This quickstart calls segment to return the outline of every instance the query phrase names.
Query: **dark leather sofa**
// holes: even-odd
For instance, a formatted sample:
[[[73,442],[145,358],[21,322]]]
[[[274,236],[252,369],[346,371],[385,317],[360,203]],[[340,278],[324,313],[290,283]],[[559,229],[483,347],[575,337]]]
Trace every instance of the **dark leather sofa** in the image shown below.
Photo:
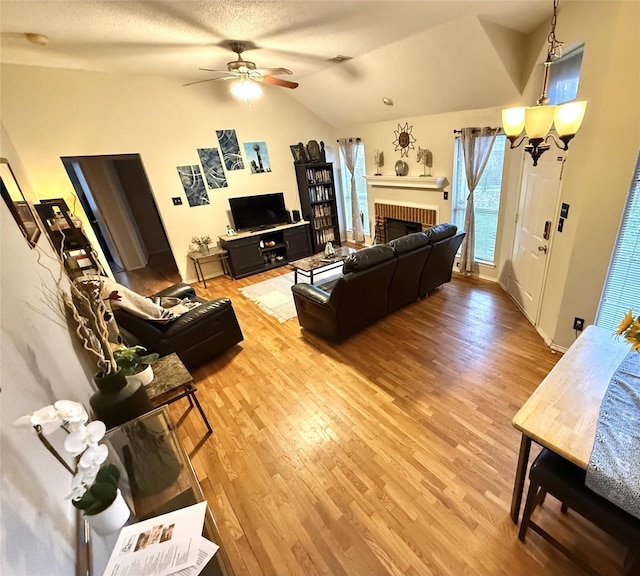
[[[430,291],[451,280],[454,257],[465,235],[452,224],[440,224],[425,231],[412,234],[393,240],[387,244],[375,245],[361,250],[349,256],[344,262],[341,277],[328,283],[319,285],[295,284],[292,289],[299,322],[303,328],[332,341],[341,341],[388,314],[424,296]]]
[[[185,298],[201,303],[197,307],[167,323],[159,323],[143,319],[123,309],[113,309],[114,316],[127,344],[140,344],[152,352],[156,352],[162,356],[175,352],[187,368],[192,368],[208,361],[222,352],[243,340],[243,335],[229,298],[218,298],[210,301],[197,297],[193,288],[185,283],[179,283],[153,295],[161,297]]]

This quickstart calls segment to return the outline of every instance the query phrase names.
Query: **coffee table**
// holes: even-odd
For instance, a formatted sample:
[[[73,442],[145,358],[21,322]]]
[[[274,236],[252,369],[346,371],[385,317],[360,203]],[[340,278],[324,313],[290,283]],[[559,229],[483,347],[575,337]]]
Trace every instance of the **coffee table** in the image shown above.
[[[308,279],[312,285],[314,280],[314,275],[320,274],[342,266],[343,262],[348,256],[356,251],[355,249],[346,247],[340,247],[335,249],[335,255],[329,258],[325,257],[323,253],[319,253],[302,259],[291,262],[289,265],[294,271],[294,283],[298,282],[298,274]]]

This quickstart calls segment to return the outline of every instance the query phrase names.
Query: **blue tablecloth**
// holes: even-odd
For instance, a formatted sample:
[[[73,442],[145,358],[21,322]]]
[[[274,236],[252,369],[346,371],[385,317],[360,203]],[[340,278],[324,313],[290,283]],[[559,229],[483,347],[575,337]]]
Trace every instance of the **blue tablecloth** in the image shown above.
[[[640,353],[631,350],[613,375],[602,402],[597,425],[595,439],[587,470],[585,483],[587,487],[636,517],[640,519]]]

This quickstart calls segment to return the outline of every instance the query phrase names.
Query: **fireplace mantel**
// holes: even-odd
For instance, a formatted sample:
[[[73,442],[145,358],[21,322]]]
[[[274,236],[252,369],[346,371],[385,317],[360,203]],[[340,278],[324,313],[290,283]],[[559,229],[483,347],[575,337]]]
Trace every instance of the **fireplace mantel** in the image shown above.
[[[431,190],[439,191],[448,186],[449,182],[446,177],[415,177],[382,175],[384,176],[365,176],[368,185],[374,187],[397,188],[409,188]]]

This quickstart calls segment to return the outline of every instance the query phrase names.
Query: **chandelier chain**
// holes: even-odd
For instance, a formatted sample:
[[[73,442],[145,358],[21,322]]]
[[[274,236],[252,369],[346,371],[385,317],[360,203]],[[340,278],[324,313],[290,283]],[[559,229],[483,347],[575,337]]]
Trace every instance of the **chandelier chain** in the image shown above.
[[[552,61],[552,59],[556,59],[562,57],[562,47],[564,43],[560,41],[558,41],[555,34],[555,30],[557,21],[557,9],[559,4],[559,0],[554,0],[553,9],[553,15],[551,21],[551,29],[548,36],[547,40],[549,45],[548,52],[548,61]]]

